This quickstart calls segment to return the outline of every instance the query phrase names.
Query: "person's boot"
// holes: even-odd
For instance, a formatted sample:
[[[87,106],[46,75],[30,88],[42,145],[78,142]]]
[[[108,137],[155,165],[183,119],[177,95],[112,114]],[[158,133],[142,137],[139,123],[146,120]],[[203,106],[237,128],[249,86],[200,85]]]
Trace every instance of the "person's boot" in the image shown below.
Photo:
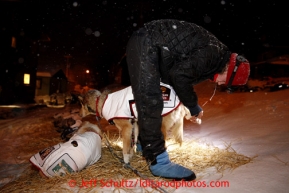
[[[173,163],[170,161],[168,153],[165,150],[164,152],[158,155],[155,162],[153,162],[153,165],[150,165],[150,170],[154,176],[162,177],[164,178],[177,180],[181,180],[190,181],[196,179],[196,176],[194,172],[180,165]]]
[[[142,153],[142,147],[139,140],[137,140],[136,147],[136,151]]]

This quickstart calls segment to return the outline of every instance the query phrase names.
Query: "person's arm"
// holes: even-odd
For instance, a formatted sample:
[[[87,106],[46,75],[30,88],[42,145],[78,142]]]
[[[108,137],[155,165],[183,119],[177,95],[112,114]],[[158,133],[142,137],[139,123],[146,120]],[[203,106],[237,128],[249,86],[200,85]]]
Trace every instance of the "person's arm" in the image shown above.
[[[201,76],[197,73],[196,69],[192,68],[190,63],[189,65],[188,61],[185,62],[179,63],[174,66],[170,71],[170,81],[180,100],[185,106],[189,109],[192,116],[198,116],[199,113],[202,112],[202,108],[198,105],[198,98],[196,92],[194,91],[193,84],[198,81],[199,76]]]

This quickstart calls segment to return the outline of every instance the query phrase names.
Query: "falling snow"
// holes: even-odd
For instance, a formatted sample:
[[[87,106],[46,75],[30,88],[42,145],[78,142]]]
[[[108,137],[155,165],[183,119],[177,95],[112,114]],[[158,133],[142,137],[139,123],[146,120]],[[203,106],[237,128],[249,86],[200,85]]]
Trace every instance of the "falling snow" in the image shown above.
[[[231,144],[235,151],[244,155],[251,157],[257,156],[252,162],[239,167],[232,171],[225,171],[222,175],[213,170],[202,174],[197,174],[199,183],[217,181],[226,181],[230,183],[229,187],[210,188],[206,187],[193,188],[181,187],[173,191],[174,193],[211,192],[235,192],[240,193],[249,192],[287,192],[288,188],[289,172],[289,151],[288,147],[289,129],[289,89],[272,92],[265,90],[251,93],[247,92],[238,92],[230,94],[225,92],[217,91],[214,97],[210,100],[214,90],[214,84],[210,82],[204,82],[195,87],[199,97],[199,102],[204,111],[204,116],[201,125],[197,125],[185,120],[184,131],[184,140],[193,139],[197,139],[202,144],[210,144],[222,149],[226,148],[226,144]],[[26,153],[17,151],[23,149],[31,141],[37,144],[37,138],[45,139],[53,136],[54,138],[58,136],[58,132],[45,130],[45,125],[40,128],[35,128],[35,119],[41,120],[54,115],[55,113],[64,110],[52,109],[46,110],[39,108],[32,111],[27,112],[12,119],[5,119],[0,120],[0,136],[4,139],[0,142],[1,146],[0,162],[1,166],[0,177],[1,186],[14,180],[30,165],[29,158],[38,151]],[[107,189],[102,189],[97,191],[111,192],[112,188]],[[141,192],[141,189],[135,189],[134,192]],[[72,188],[71,191],[77,191]]]

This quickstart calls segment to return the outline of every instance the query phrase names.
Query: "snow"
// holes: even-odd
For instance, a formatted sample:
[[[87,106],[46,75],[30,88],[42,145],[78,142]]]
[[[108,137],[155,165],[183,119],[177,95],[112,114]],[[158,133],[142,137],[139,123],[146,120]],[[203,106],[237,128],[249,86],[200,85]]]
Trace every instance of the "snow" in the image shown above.
[[[272,92],[265,90],[251,93],[247,92],[238,92],[230,94],[217,90],[211,101],[210,100],[214,91],[215,84],[206,81],[196,86],[195,89],[199,97],[199,103],[202,107],[204,111],[204,115],[201,126],[185,120],[184,131],[184,139],[197,139],[201,142],[211,144],[220,148],[225,148],[227,144],[231,144],[235,151],[241,154],[251,157],[258,156],[253,159],[253,162],[241,166],[232,171],[226,171],[222,174],[209,170],[198,179],[196,185],[199,186],[203,183],[208,184],[212,182],[228,182],[230,187],[185,187],[184,183],[179,189],[168,189],[161,187],[169,192],[179,193],[194,192],[243,192],[252,192],[256,193],[261,192],[288,192],[289,172],[289,93],[289,89]],[[40,107],[29,110],[25,110],[18,112],[18,117],[7,119],[0,119],[1,152],[0,155],[0,187],[16,179],[26,168],[30,166],[29,159],[36,151],[30,147],[42,138],[52,137],[59,138],[59,133],[49,130],[47,125],[43,125],[42,121],[60,111],[59,109],[48,108],[44,107]],[[52,142],[42,143],[38,146],[39,150],[51,145],[58,143],[61,139]],[[108,192],[113,189],[105,188],[99,191]]]

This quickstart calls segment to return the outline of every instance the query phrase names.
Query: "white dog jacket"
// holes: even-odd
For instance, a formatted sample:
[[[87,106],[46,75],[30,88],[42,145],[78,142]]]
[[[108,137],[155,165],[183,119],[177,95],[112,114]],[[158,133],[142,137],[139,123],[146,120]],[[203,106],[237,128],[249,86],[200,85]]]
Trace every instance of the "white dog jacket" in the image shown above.
[[[131,86],[110,94],[109,93],[103,105],[102,110],[102,116],[108,121],[115,118],[137,118],[137,112],[133,94]],[[163,83],[160,83],[160,87],[162,91],[164,106],[162,113],[162,116],[164,116],[172,111],[180,105],[180,101],[175,92],[171,86]]]
[[[30,158],[30,162],[34,165],[40,169],[45,176],[50,177],[58,175],[62,176],[68,173],[76,172],[80,171],[86,167],[93,164],[99,160],[101,156],[101,137],[94,132],[86,132],[82,134],[74,134],[70,139],[70,140],[64,143],[60,143],[54,146],[45,149],[39,152]]]

